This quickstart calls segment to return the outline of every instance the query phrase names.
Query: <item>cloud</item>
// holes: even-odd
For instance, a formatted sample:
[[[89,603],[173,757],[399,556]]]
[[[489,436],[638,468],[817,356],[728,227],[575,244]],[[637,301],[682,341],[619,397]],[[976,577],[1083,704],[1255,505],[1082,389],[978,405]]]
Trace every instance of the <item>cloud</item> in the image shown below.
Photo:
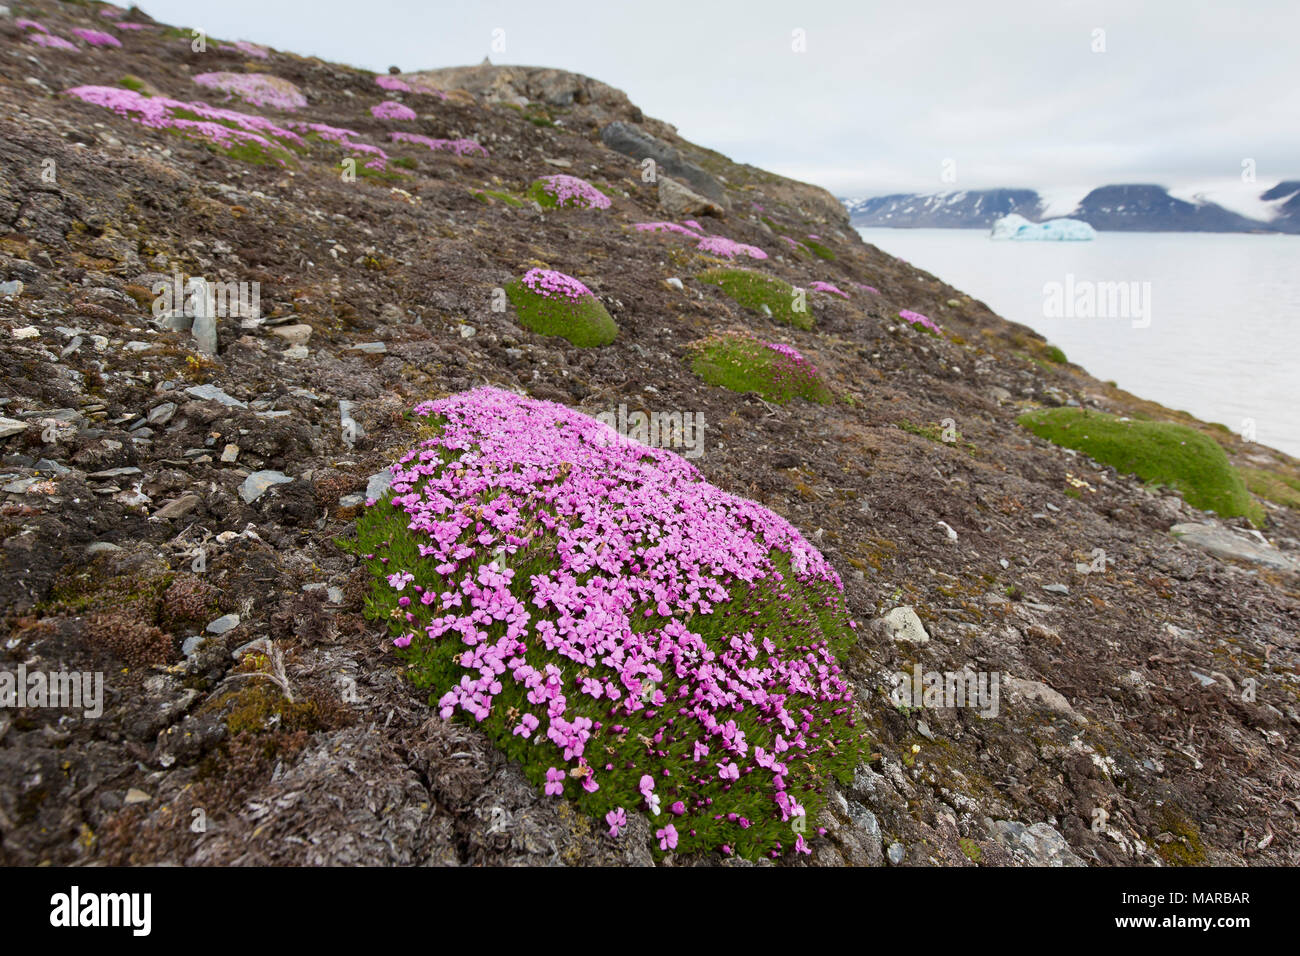
[[[1292,0],[1257,0],[1248,5],[1152,0],[1143,3],[1006,0],[994,5],[952,0],[885,5],[852,0],[801,5],[778,0],[723,4],[662,0],[654,4],[593,4],[585,0],[550,0],[543,11],[530,2],[399,2],[395,0],[314,0],[307,16],[303,4],[268,4],[263,0],[144,0],[144,8],[159,20],[203,28],[222,39],[247,39],[380,71],[393,64],[407,70],[474,63],[491,54],[493,62],[551,66],[585,73],[625,90],[647,113],[677,125],[683,136],[748,163],[817,183],[843,195],[1015,185],[1048,189],[1081,182],[1180,182],[1231,177],[1246,157],[1258,160],[1260,181],[1300,177],[1300,151],[1293,120],[1300,112],[1300,64],[1292,39],[1300,32],[1300,6]],[[944,159],[956,160],[957,183],[939,179]],[[795,30],[803,30],[806,52],[794,51]],[[491,51],[496,30],[506,43],[503,54]]]

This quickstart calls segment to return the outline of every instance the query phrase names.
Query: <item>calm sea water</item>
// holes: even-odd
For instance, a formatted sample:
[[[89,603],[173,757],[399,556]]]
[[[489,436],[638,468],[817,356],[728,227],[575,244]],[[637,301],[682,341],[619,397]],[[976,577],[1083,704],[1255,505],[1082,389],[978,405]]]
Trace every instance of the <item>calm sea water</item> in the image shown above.
[[[1092,242],[992,242],[982,230],[860,228],[864,240],[931,273],[986,304],[998,314],[1034,328],[1100,380],[1111,380],[1133,393],[1241,432],[1253,421],[1256,441],[1300,457],[1300,236],[1175,233],[1102,233]],[[1124,283],[1129,297],[1126,310],[1118,286],[1102,287],[1100,283]],[[1097,293],[1089,310],[1088,291]],[[1123,312],[1110,318],[1096,313]]]

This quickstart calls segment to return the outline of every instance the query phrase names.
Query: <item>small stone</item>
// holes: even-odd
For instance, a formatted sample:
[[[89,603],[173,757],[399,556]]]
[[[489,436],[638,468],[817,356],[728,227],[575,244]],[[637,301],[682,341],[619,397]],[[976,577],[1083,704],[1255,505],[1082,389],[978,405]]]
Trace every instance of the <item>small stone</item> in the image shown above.
[[[193,494],[185,494],[165,504],[154,513],[153,518],[161,520],[169,520],[184,516],[195,509],[201,502],[200,496]]]
[[[271,470],[255,471],[247,477],[240,488],[239,494],[247,504],[252,504],[268,489],[274,485],[292,482],[292,478],[278,471]]]
[[[25,431],[29,426],[28,422],[18,421],[10,418],[0,417],[0,438],[8,437]]]
[[[194,656],[205,642],[207,638],[197,635],[186,638],[182,644],[182,652],[185,657],[190,658]]]
[[[666,281],[669,286],[679,291],[684,291],[684,286],[682,280],[676,277],[669,277]]]
[[[288,342],[290,346],[305,346],[314,331],[311,325],[301,324],[284,325],[271,329],[272,334],[281,338]]]
[[[240,621],[239,615],[235,614],[226,614],[209,623],[205,629],[210,633],[216,635],[225,634],[239,625]]]
[[[151,795],[137,788],[129,788],[123,801],[127,805],[141,804],[150,802],[152,799]]]
[[[0,297],[17,296],[22,294],[24,284],[19,280],[13,280],[0,283]]]
[[[91,473],[86,476],[90,479],[101,480],[109,480],[142,473],[140,468],[135,467],[120,467]]]
[[[219,387],[207,384],[187,388],[186,393],[198,399],[216,401],[228,407],[247,408],[247,404],[232,397]]]
[[[930,638],[921,620],[911,606],[901,606],[893,609],[879,619],[882,628],[886,635],[895,642],[922,645],[928,643]]]
[[[393,480],[391,472],[386,469],[369,477],[365,494],[367,500],[377,500],[383,497]]]
[[[94,555],[102,553],[122,551],[121,547],[109,542],[94,542],[86,547],[85,552],[88,555]]]
[[[1066,585],[1057,583],[1043,586],[1043,590],[1049,593],[1061,595],[1069,595],[1069,589]]]
[[[891,864],[896,865],[901,864],[904,858],[904,848],[901,843],[895,842],[890,844],[887,853],[888,858]]]
[[[225,463],[232,463],[236,461],[240,452],[240,447],[234,443],[226,444],[221,455],[220,460]]]
[[[178,408],[177,404],[173,402],[165,402],[149,410],[147,416],[147,420],[150,425],[155,425],[162,426],[170,422]]]
[[[12,337],[16,339],[21,339],[36,338],[40,336],[39,330],[33,326],[25,326],[27,327],[16,328],[12,330]]]
[[[477,330],[475,327],[468,325],[461,325],[459,328],[460,337],[467,339],[472,337],[476,334]]]
[[[383,354],[387,352],[387,347],[385,342],[369,342],[367,343],[361,343],[349,347],[347,350],[361,352],[367,354]]]

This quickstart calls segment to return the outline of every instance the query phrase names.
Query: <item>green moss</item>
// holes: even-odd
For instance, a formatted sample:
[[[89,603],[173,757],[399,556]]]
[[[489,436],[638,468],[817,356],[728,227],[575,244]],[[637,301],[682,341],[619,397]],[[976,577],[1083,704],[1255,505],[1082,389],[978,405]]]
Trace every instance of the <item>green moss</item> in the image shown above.
[[[679,833],[678,854],[713,850],[727,843],[739,857],[757,858],[781,843],[788,850],[796,833],[774,810],[771,790],[758,780],[729,788],[721,780],[694,782],[684,779],[680,768],[693,766],[693,733],[656,737],[664,718],[652,707],[626,713],[619,709],[616,720],[625,730],[600,736],[599,789],[589,794],[572,777],[564,783],[564,802],[604,831],[604,814],[622,806],[631,817],[643,804],[638,785],[643,774],[653,775],[664,803],[664,815],[652,819],[652,827],[672,822]],[[437,573],[438,560],[420,555],[420,540],[408,530],[409,516],[385,500],[368,509],[357,522],[357,539],[346,547],[365,560],[374,582],[365,606],[368,618],[388,625],[394,637],[414,631],[415,639],[400,654],[413,685],[428,692],[431,706],[465,674],[461,659],[466,647],[454,638],[429,639],[424,631],[433,613],[417,600],[404,609],[397,607],[398,595],[383,577],[395,566],[411,571],[415,588],[434,594],[457,588],[458,583]],[[827,641],[830,652],[842,661],[855,642],[837,597],[820,586],[799,581],[784,553],[773,550],[770,557],[782,580],[764,581],[752,589],[737,584],[730,599],[716,603],[711,613],[692,616],[689,626],[715,655],[726,652],[736,616],[744,616],[755,641],[771,640],[779,648]],[[537,712],[523,684],[503,678],[488,715],[472,725],[490,737],[509,760],[516,762],[540,793],[546,783],[548,767],[562,766],[555,748],[543,739],[529,740],[513,732],[522,714]],[[823,734],[825,718],[848,743],[835,752],[819,754],[815,761],[789,760],[788,791],[805,806],[808,822],[818,820],[830,780],[848,781],[860,759],[864,742],[848,730],[831,703],[810,705],[809,716]],[[529,605],[533,577],[560,567],[556,540],[543,537],[508,557],[514,595]],[[748,706],[728,715],[751,743],[769,748],[775,732],[756,709]],[[565,717],[611,723],[610,703],[575,692],[568,695]],[[533,640],[528,651],[528,662],[538,668],[557,667],[566,681],[586,674],[572,662]],[[628,610],[635,627],[658,628],[644,616],[656,605],[649,601]],[[682,684],[670,667],[658,688],[674,701]],[[488,643],[501,639],[508,625],[500,621],[487,624]],[[753,822],[742,830],[714,814],[735,813]],[[680,798],[689,807],[683,816],[670,815],[667,807]],[[701,809],[695,799],[708,798],[710,805]],[[374,556],[381,551],[389,561],[385,566]],[[444,452],[440,461],[445,468],[452,456]],[[453,720],[472,720],[458,710]],[[461,540],[473,540],[471,530]]]
[[[958,842],[959,847],[965,856],[974,863],[978,864],[982,857],[982,849],[972,838],[961,838]]]
[[[512,207],[522,207],[525,203],[520,198],[508,192],[500,190],[472,190],[473,197],[481,202],[488,204],[494,199],[498,200]]]
[[[796,312],[796,291],[794,287],[780,279],[751,270],[735,268],[710,269],[697,277],[702,282],[718,286],[729,297],[745,308],[757,312],[763,312],[765,307],[772,318],[804,330],[812,329],[814,320],[804,298],[799,296],[803,309]]]
[[[542,335],[563,337],[574,345],[581,347],[603,346],[613,341],[619,329],[603,305],[592,295],[577,301],[564,297],[544,297],[531,291],[519,280],[513,280],[505,286],[506,294],[514,308],[521,324],[528,329]]]
[[[1027,413],[1019,418],[1019,424],[1053,443],[1084,452],[1099,462],[1149,482],[1181,490],[1188,503],[1226,517],[1244,515],[1257,525],[1263,522],[1263,509],[1250,495],[1240,475],[1229,462],[1223,449],[1213,440],[1189,427],[1168,423],[1124,420],[1113,415],[1066,407]]]
[[[1158,853],[1167,864],[1175,866],[1195,866],[1204,865],[1207,859],[1202,839],[1198,827],[1173,805],[1166,805],[1159,816],[1162,831],[1171,834],[1175,839],[1159,845]]]
[[[147,85],[143,80],[136,76],[129,74],[123,76],[119,82],[121,86],[136,92],[146,95]]]
[[[783,404],[797,397],[820,404],[828,404],[834,397],[819,375],[788,374],[789,361],[757,338],[737,333],[713,336],[691,346],[691,366],[693,371],[708,383],[742,393],[755,393],[768,400]]]
[[[823,244],[815,240],[809,239],[805,239],[800,242],[815,255],[819,258],[824,260],[833,261],[837,258],[833,251]]]
[[[1248,489],[1257,496],[1293,509],[1300,509],[1300,479],[1264,469],[1256,468],[1240,468],[1240,472]]]
[[[418,163],[411,157],[401,156],[402,157],[390,158],[389,163],[400,168],[412,170],[417,169]]]
[[[1054,345],[1050,345],[1045,348],[1044,353],[1048,361],[1057,364],[1067,364],[1067,359],[1065,353],[1058,347]]]

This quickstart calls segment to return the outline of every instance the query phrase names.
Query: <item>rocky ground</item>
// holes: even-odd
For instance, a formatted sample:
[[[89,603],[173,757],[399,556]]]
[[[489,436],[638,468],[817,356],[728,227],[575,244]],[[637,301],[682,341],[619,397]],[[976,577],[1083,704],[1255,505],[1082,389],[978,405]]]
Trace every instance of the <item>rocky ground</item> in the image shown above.
[[[407,411],[418,401],[489,383],[584,409],[698,410],[706,417],[704,476],[787,517],[835,563],[863,636],[848,664],[872,729],[872,755],[835,800],[809,863],[830,865],[1296,864],[1300,782],[1296,572],[1300,518],[1271,504],[1262,551],[1244,528],[1028,434],[1015,417],[1035,406],[1068,404],[1187,422],[1215,436],[1237,462],[1292,473],[1297,463],[1050,361],[1045,342],[940,281],[861,242],[832,196],[689,145],[611,88],[571,73],[487,65],[426,74],[449,98],[399,94],[420,116],[402,124],[370,116],[385,94],[366,72],[275,51],[265,60],[156,25],[117,31],[94,4],[14,3],[0,29],[0,567],[3,669],[103,671],[104,715],[34,708],[0,710],[0,863],[461,864],[654,863],[644,821],[617,843],[560,801],[543,797],[472,726],[443,722],[404,678],[383,627],[361,616],[366,580],[341,548],[373,478],[414,439]],[[408,163],[346,182],[336,148],[316,143],[290,167],[256,164],[60,94],[80,84],[118,85],[129,74],[172,98],[215,101],[194,73],[268,71],[297,85],[309,99],[299,118],[350,128]],[[714,331],[743,328],[795,346],[822,369],[837,401],[779,406],[706,385],[689,370],[687,345]],[[759,268],[799,286],[827,280],[850,294],[808,293],[816,327],[802,332],[743,309],[694,276],[715,262],[678,238],[639,234],[630,223],[695,216],[707,230],[768,251]],[[493,305],[495,290],[537,264],[579,276],[604,303],[621,330],[611,346],[582,350],[530,333]],[[152,285],[177,273],[260,283],[261,319],[220,318],[215,348],[154,318]],[[895,706],[892,675],[919,663],[924,670],[999,672],[1004,693],[999,715]],[[608,191],[612,209],[551,211],[473,194],[484,189],[520,196],[539,175],[577,174]],[[113,32],[123,47],[39,48],[20,16],[67,38],[75,26]],[[488,158],[387,143],[390,129],[482,143]],[[1169,528],[1209,524],[1227,542],[1210,551]],[[900,308],[931,315],[947,333],[935,339],[898,320]],[[819,239],[833,259],[791,250],[777,232]],[[643,181],[643,157],[655,156],[660,177]],[[936,438],[950,418],[958,440]]]

